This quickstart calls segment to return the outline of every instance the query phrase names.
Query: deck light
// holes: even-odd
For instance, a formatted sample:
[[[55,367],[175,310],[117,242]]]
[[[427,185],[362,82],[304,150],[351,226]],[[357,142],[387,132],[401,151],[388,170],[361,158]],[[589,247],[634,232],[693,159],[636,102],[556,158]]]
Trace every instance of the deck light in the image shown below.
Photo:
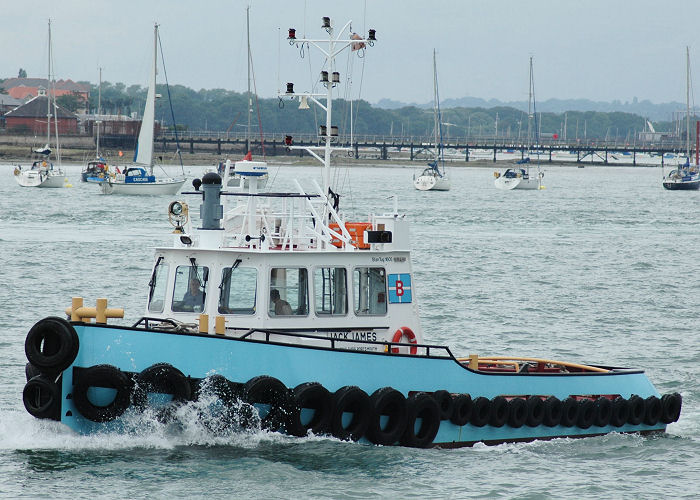
[[[321,71],[321,82],[323,83],[327,83],[329,82],[328,75],[328,71]]]
[[[319,135],[324,136],[328,135],[327,134],[327,128],[325,125],[321,125]]]
[[[326,29],[331,28],[331,22],[330,17],[323,17],[322,20],[323,21],[322,28]]]
[[[189,236],[185,235],[181,235],[180,238],[181,243],[188,246],[192,244],[192,240]]]
[[[340,79],[339,72],[333,72],[332,75],[332,82],[335,84],[340,82]]]
[[[290,82],[289,81],[286,85],[286,94],[293,94],[294,92],[294,84]]]
[[[338,127],[336,126],[331,126],[331,136],[333,137],[337,137],[338,135]]]
[[[376,30],[374,29],[369,29],[367,41],[376,41]]]

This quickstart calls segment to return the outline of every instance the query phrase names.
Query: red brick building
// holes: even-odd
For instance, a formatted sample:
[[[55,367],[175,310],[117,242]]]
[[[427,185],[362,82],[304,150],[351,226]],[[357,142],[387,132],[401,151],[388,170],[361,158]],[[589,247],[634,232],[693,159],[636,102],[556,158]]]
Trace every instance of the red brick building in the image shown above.
[[[42,94],[32,99],[26,103],[4,114],[5,123],[5,127],[8,132],[31,132],[38,135],[46,134],[48,97],[44,94],[42,88]],[[59,135],[74,134],[78,133],[78,121],[77,116],[61,107],[57,106],[55,114],[57,115]],[[51,132],[53,133],[55,129],[54,121],[55,119],[53,106],[51,106]]]
[[[24,99],[28,97],[35,97],[39,95],[39,89],[44,89],[49,88],[48,79],[36,78],[7,78],[1,85],[5,92],[12,97],[19,99]],[[69,79],[67,80],[59,80],[55,82],[54,91],[56,97],[73,94],[79,97],[83,103],[87,104],[90,91],[90,84],[77,83]]]

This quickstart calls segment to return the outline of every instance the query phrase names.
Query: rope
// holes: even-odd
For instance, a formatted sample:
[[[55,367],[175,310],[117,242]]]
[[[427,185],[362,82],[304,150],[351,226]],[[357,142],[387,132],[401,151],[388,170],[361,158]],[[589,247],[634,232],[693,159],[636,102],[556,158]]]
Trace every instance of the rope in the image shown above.
[[[179,141],[174,113],[171,96],[164,59],[162,45],[162,40],[158,31],[158,43],[160,48],[161,56],[161,60],[163,64],[163,69],[164,75],[166,82],[166,87],[168,95],[169,107],[171,112],[171,116],[173,121],[173,126],[176,143],[177,152],[179,159],[183,175],[185,174],[184,169]]]

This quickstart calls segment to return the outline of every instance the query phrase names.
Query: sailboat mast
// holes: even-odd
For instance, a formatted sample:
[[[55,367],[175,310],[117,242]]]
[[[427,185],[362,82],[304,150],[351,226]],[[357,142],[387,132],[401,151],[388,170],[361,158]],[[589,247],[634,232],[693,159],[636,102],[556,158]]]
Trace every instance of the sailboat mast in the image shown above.
[[[246,9],[247,44],[247,83],[248,105],[248,119],[246,133],[246,138],[247,152],[251,152],[251,141],[250,137],[251,123],[252,105],[251,82],[251,59],[250,40],[249,17],[250,5]]]
[[[96,143],[96,154],[97,158],[100,158],[100,126],[101,122],[100,118],[101,112],[101,77],[102,69],[103,68],[99,67],[98,99],[97,119],[96,122],[97,126]]]
[[[48,23],[48,53],[47,76],[47,87],[46,91],[47,101],[47,148],[50,143],[51,112],[51,98],[50,94],[51,88],[51,48],[52,44],[51,35],[51,21],[49,18]]]
[[[435,161],[437,162],[439,159],[439,150],[438,137],[439,127],[438,104],[437,74],[436,61],[436,52],[434,48],[433,52],[434,80],[434,126],[435,148]]]
[[[686,47],[687,57],[686,63],[687,69],[686,71],[687,75],[686,82],[687,86],[686,93],[686,156],[689,163],[690,159],[690,67],[689,46]]]
[[[533,68],[532,55],[529,62],[529,75],[528,106],[528,124],[527,137],[528,147],[532,147],[532,141],[531,137],[532,131],[532,120],[533,116],[532,111],[532,100],[533,96],[532,79],[532,72]]]

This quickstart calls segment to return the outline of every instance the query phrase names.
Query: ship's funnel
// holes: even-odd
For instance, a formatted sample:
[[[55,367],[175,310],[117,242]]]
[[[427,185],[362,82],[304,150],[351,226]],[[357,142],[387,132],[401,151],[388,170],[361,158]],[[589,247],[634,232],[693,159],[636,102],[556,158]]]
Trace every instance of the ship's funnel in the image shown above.
[[[206,230],[221,230],[220,222],[223,217],[223,207],[221,204],[221,199],[222,179],[217,173],[209,172],[202,177],[202,183],[201,188],[203,192],[203,202],[200,206],[200,215],[202,223],[201,229]]]

